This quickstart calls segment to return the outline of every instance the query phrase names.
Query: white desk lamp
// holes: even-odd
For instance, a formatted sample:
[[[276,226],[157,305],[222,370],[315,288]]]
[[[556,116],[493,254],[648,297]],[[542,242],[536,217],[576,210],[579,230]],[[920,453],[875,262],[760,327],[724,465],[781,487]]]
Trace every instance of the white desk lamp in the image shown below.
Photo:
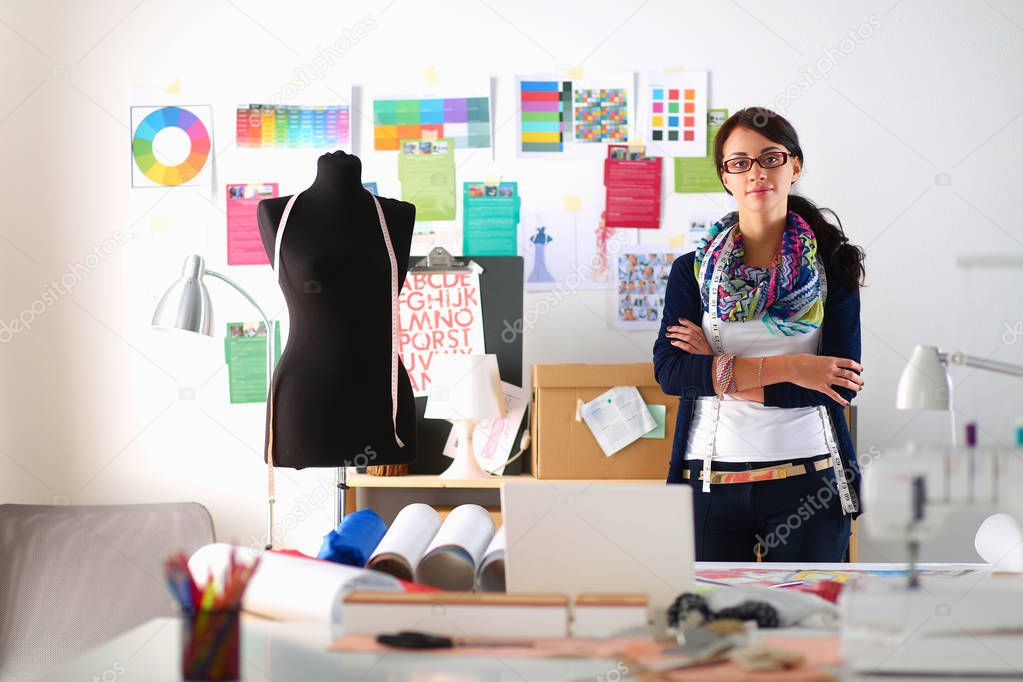
[[[948,370],[951,365],[965,366],[1003,373],[1023,378],[1023,366],[1000,362],[956,352],[949,353],[941,352],[934,346],[917,345],[899,380],[897,391],[896,408],[904,410],[915,409],[948,410],[951,416],[952,444],[954,450],[957,446],[957,432],[953,396],[953,384]]]
[[[478,479],[491,477],[479,465],[473,443],[473,431],[480,421],[505,417],[505,404],[496,355],[441,354],[433,356],[430,377],[431,382],[424,417],[431,419],[448,419],[457,431],[458,445],[454,461],[439,477],[447,479]]]
[[[274,363],[274,326],[262,308],[240,285],[222,274],[206,269],[204,259],[198,255],[191,255],[186,258],[181,277],[170,287],[161,299],[153,315],[152,324],[155,329],[184,331],[213,336],[211,299],[202,277],[206,275],[222,280],[234,288],[255,307],[266,326],[267,334],[267,373],[268,383],[272,376]],[[274,497],[271,493],[268,497],[268,537],[266,549],[272,549],[274,525],[273,516]]]

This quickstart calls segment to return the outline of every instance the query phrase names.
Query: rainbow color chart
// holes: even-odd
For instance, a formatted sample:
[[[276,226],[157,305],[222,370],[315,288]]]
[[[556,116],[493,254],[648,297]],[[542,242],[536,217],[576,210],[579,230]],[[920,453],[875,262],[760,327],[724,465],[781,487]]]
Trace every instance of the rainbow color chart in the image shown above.
[[[566,136],[571,136],[572,126],[572,81],[558,81],[522,80],[519,87],[520,129],[520,148],[522,152],[563,152]]]
[[[350,149],[350,106],[344,105],[308,106],[252,104],[238,107],[236,114],[236,139],[238,147],[253,148],[337,148]]]
[[[696,132],[696,90],[692,88],[681,89],[673,88],[651,87],[650,136],[652,141],[691,142],[695,140]]]
[[[581,142],[628,142],[628,94],[626,90],[618,88],[601,88],[599,89],[576,89],[573,94],[574,104],[575,140]]]
[[[376,99],[373,103],[374,129],[374,149],[378,151],[395,151],[399,149],[399,141],[403,139],[424,139],[424,133],[436,133],[436,138],[451,138],[456,149],[475,148],[486,148],[491,146],[490,97],[464,97],[458,98],[397,99]]]
[[[175,186],[193,183],[207,165],[211,148],[211,112],[208,106],[188,108],[173,106],[161,107],[131,107],[133,130],[131,146],[135,167],[149,182],[143,181],[133,169],[133,186]],[[168,129],[180,129],[187,137],[189,146],[186,157],[178,163],[172,165],[170,159],[174,154],[163,147],[157,135]],[[206,116],[206,124],[199,116]]]

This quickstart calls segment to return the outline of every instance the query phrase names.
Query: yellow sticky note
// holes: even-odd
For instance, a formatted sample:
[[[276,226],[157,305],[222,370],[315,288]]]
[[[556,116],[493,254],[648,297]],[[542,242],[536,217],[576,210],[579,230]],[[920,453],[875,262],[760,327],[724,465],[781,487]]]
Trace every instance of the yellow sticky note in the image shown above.
[[[440,80],[439,72],[435,67],[431,67],[424,72],[424,78],[428,84],[432,85],[436,85]]]
[[[176,77],[165,87],[165,92],[169,94],[179,94],[181,88],[180,77]]]
[[[169,229],[169,223],[166,219],[154,217],[150,217],[149,222],[149,229],[151,233],[156,233],[167,232]]]
[[[422,139],[426,141],[434,141],[438,139],[437,131],[432,129],[422,130]]]
[[[684,72],[685,70],[683,66],[673,66],[664,69],[662,73],[669,74],[674,74]]]
[[[573,80],[580,80],[584,78],[584,67],[581,65],[577,65],[570,68],[570,78]]]
[[[567,195],[564,200],[564,210],[568,212],[578,212],[582,210],[582,200],[580,196],[576,195]]]
[[[685,245],[686,239],[686,235],[675,235],[673,236],[669,236],[667,240],[668,247],[671,249],[682,249]]]
[[[485,185],[491,186],[495,186],[500,184],[500,176],[496,175],[489,175],[485,180]]]

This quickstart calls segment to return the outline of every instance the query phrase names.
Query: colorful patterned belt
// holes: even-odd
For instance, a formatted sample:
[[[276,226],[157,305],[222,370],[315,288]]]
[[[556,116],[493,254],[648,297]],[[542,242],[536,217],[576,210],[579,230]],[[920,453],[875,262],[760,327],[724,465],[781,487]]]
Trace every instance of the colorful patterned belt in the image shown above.
[[[750,483],[782,479],[807,474],[807,465],[789,463],[781,465],[741,471],[712,471],[711,476],[711,484],[719,484]],[[832,467],[832,459],[830,456],[811,462],[816,471],[821,471]],[[683,480],[692,478],[692,473],[690,469],[686,469],[682,471]],[[705,472],[699,471],[699,480],[703,480]]]

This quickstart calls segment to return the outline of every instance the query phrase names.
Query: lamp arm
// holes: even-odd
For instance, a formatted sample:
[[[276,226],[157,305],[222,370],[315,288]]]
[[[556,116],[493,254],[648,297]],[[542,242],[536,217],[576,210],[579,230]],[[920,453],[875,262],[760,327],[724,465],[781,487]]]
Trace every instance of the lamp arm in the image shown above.
[[[1023,366],[968,355],[958,352],[947,353],[939,352],[939,359],[947,365],[956,365],[972,367],[1019,377],[1023,377]]]
[[[263,309],[251,295],[237,283],[228,277],[215,271],[205,269],[205,274],[222,280],[237,291],[256,308],[265,324],[267,331],[267,357],[266,372],[269,399],[269,391],[272,385],[275,351],[275,329],[273,323]],[[268,530],[266,549],[272,549],[274,526],[274,510],[275,498],[271,491],[268,497],[268,516],[267,520]]]

